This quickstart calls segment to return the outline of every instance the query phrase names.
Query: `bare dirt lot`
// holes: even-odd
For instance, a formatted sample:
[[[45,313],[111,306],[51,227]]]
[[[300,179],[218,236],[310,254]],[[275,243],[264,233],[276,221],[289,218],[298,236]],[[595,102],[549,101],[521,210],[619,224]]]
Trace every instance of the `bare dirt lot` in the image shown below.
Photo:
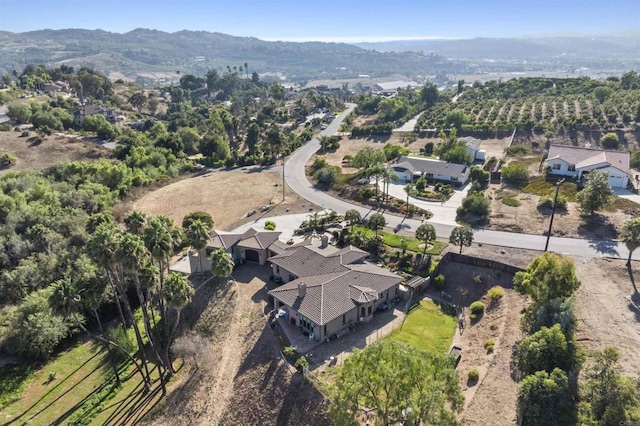
[[[311,425],[330,424],[327,412],[327,401],[312,385],[288,369],[278,355],[278,343],[265,321],[264,313],[267,302],[267,285],[270,269],[253,265],[244,265],[233,272],[238,284],[220,284],[204,288],[194,305],[189,307],[187,322],[195,322],[194,331],[210,340],[210,345],[202,350],[211,355],[209,362],[196,370],[193,366],[185,366],[191,369],[180,376],[163,406],[147,419],[148,423],[156,425],[247,425],[251,424],[270,425]]]
[[[212,215],[215,223],[215,228],[224,230],[231,229],[249,220],[246,216],[249,211],[256,210],[251,220],[266,216],[272,216],[290,213],[299,213],[308,212],[313,205],[301,198],[287,187],[286,192],[286,200],[282,203],[282,175],[279,170],[262,169],[255,166],[231,171],[212,171],[205,174],[187,178],[146,193],[140,198],[132,202],[128,208],[141,211],[149,215],[163,214],[173,219],[176,224],[180,224],[185,215],[195,211],[205,211]],[[261,212],[260,208],[266,205],[271,206],[268,212]]]
[[[0,175],[10,170],[40,170],[59,162],[84,161],[112,157],[112,152],[105,148],[86,142],[61,136],[49,136],[41,143],[36,143],[31,139],[36,134],[31,131],[31,137],[21,137],[21,132],[0,132],[0,154],[11,153],[17,157],[17,163],[8,168],[0,169]]]
[[[485,227],[492,229],[542,235],[547,233],[551,214],[551,208],[539,208],[538,203],[541,197],[533,194],[524,193],[514,189],[499,184],[490,185],[486,193],[490,199],[490,208],[491,212],[489,224]],[[552,231],[554,236],[593,239],[618,239],[618,233],[624,223],[640,215],[640,206],[631,202],[625,202],[621,209],[613,211],[603,210],[590,217],[583,217],[580,213],[578,204],[572,201],[566,209],[556,209]],[[520,204],[517,206],[506,205],[504,199],[515,199]]]
[[[454,301],[468,307],[472,301],[480,299],[489,306],[485,293],[492,285],[501,285],[505,290],[504,297],[496,307],[490,307],[475,324],[470,321],[468,308],[466,312],[466,326],[462,334],[458,333],[453,341],[464,349],[458,370],[466,400],[464,411],[460,417],[461,425],[510,425],[516,422],[517,383],[511,367],[511,355],[519,340],[523,337],[519,324],[521,310],[529,304],[525,298],[514,291],[510,275],[486,269],[451,263],[442,270],[447,278],[446,292],[452,295]],[[637,290],[637,280],[640,275],[640,263],[634,262],[631,275],[622,260],[575,258],[576,273],[581,282],[581,288],[575,293],[576,313],[578,320],[577,340],[587,352],[614,345],[620,352],[620,363],[625,374],[635,378],[640,370],[640,359],[637,355],[640,351],[640,294]],[[523,268],[541,252],[475,245],[464,250],[465,254],[492,259]],[[473,368],[479,369],[480,379],[476,385],[467,382],[467,372]],[[488,353],[484,346],[486,339],[494,339],[494,353]],[[432,296],[439,297],[439,292],[434,291]]]

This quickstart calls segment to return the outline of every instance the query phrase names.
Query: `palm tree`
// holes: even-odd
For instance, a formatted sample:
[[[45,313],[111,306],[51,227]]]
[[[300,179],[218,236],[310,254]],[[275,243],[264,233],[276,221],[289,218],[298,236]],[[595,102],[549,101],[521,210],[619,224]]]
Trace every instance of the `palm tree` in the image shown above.
[[[175,247],[173,238],[171,232],[171,228],[168,221],[160,215],[148,220],[148,224],[143,233],[143,240],[152,257],[158,264],[160,283],[160,293],[162,293],[165,267],[168,265],[168,260]],[[164,318],[164,303],[162,298],[160,298],[160,306]]]
[[[209,256],[211,263],[211,269],[213,276],[218,278],[222,278],[230,276],[233,271],[235,265],[234,264],[232,256],[228,253],[222,248],[219,248],[211,253]]]
[[[423,255],[425,257],[428,246],[429,241],[435,240],[436,236],[436,231],[433,225],[427,223],[423,223],[416,229],[415,234],[416,239],[420,240],[420,241],[424,242],[424,248]]]
[[[200,220],[196,219],[189,226],[186,230],[186,236],[187,240],[193,249],[197,250],[199,261],[199,272],[203,273],[202,258],[205,253],[202,251],[206,248],[209,237],[207,226],[205,223]]]
[[[122,327],[126,330],[127,324],[119,297],[116,289],[118,280],[120,280],[118,267],[116,259],[116,254],[120,243],[121,233],[113,223],[103,223],[98,226],[87,246],[89,255],[97,265],[101,267],[106,271],[113,293],[114,300],[118,310],[121,319]]]
[[[350,231],[353,232],[353,228],[356,223],[360,223],[362,220],[362,218],[360,214],[357,210],[353,209],[350,209],[345,212],[345,218],[349,223],[350,227]]]
[[[640,218],[636,218],[629,221],[624,224],[621,233],[621,239],[624,243],[629,252],[628,260],[627,261],[626,266],[629,267],[631,266],[631,260],[633,252],[640,246]]]
[[[248,62],[245,62],[244,65],[245,72],[247,79],[249,78],[248,73]]]
[[[143,234],[144,228],[146,224],[146,215],[139,211],[135,210],[124,218],[124,222],[128,232],[139,236]]]
[[[52,286],[52,292],[49,298],[49,303],[52,309],[66,318],[72,318],[80,329],[91,337],[101,342],[117,349],[121,352],[132,362],[142,378],[145,391],[146,393],[150,388],[150,382],[148,372],[145,374],[135,358],[121,346],[114,342],[101,336],[91,333],[84,325],[79,315],[82,305],[82,297],[76,286],[70,279],[67,278],[56,281]]]
[[[169,350],[180,320],[182,308],[190,302],[195,291],[184,276],[176,273],[171,273],[167,278],[163,295],[166,303],[169,307],[176,309],[176,319],[172,329],[169,334],[169,338],[165,349],[166,351],[165,356],[168,362],[168,367],[172,373],[175,373],[170,357]]]

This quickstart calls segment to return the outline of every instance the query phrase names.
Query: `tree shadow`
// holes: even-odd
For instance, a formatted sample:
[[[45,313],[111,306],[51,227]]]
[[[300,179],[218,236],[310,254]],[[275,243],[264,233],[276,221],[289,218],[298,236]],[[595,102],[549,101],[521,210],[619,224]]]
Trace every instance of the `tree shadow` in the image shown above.
[[[101,353],[98,351],[75,369],[67,376],[50,389],[28,408],[22,413],[8,422],[3,424],[6,426],[12,424],[22,418],[28,413],[49,395],[69,380],[76,373],[80,370],[97,356]],[[52,401],[32,415],[29,420],[34,418],[52,405],[61,398],[70,392],[83,381],[88,377],[101,368],[102,364],[102,362],[81,379],[73,386],[58,396]]]
[[[614,224],[610,222],[607,217],[597,213],[590,216],[582,216],[582,221],[578,227],[577,231],[582,238],[591,239],[611,240],[617,238],[619,234]]]
[[[637,321],[640,322],[640,294],[636,285],[632,268],[629,265],[627,268],[630,280],[634,290],[633,294],[631,296],[630,301],[628,305],[629,310],[633,312]]]
[[[616,241],[612,241],[589,239],[589,247],[596,251],[598,253],[614,257],[619,257],[620,255],[618,251],[618,245]]]

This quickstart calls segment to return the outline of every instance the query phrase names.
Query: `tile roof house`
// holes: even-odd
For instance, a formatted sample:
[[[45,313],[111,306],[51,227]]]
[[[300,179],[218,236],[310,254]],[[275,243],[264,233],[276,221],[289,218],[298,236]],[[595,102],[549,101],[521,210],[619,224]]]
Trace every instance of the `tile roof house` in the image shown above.
[[[268,231],[259,231],[251,228],[243,233],[235,233],[220,231],[212,231],[210,239],[205,250],[201,254],[191,250],[188,255],[170,267],[170,271],[178,272],[188,275],[194,273],[199,273],[206,272],[211,270],[211,264],[208,258],[208,254],[217,249],[222,248],[231,255],[236,264],[241,264],[247,262],[254,262],[261,265],[265,264],[268,258],[283,252],[288,246],[277,239],[282,232]],[[202,262],[200,262],[200,256],[202,256]]]
[[[351,246],[341,249],[328,245],[325,237],[319,247],[311,243],[288,247],[284,252],[269,259],[271,263],[276,281],[282,281],[286,283],[268,293],[274,300],[274,310],[286,312],[286,319],[316,340],[323,340],[346,329],[354,323],[367,321],[373,318],[373,314],[380,306],[398,295],[398,287],[403,278],[394,273],[365,261],[369,253]]]
[[[610,186],[613,188],[626,188],[629,182],[631,175],[631,171],[629,166],[630,156],[630,152],[599,150],[601,149],[582,148],[578,148],[570,146],[556,145],[551,145],[546,162],[549,168],[549,173],[554,174],[568,176],[575,176],[580,179],[591,171],[595,170],[608,174]]]
[[[83,122],[85,117],[95,115],[101,115],[105,117],[108,121],[113,122],[115,121],[115,115],[113,110],[100,105],[84,105],[73,109],[72,113],[74,117],[74,124],[79,126]]]
[[[467,182],[469,175],[469,167],[465,165],[450,163],[438,160],[419,157],[405,156],[401,156],[396,163],[391,166],[394,173],[401,182],[412,182],[419,178],[423,172],[428,180],[443,181],[457,185],[462,185]]]

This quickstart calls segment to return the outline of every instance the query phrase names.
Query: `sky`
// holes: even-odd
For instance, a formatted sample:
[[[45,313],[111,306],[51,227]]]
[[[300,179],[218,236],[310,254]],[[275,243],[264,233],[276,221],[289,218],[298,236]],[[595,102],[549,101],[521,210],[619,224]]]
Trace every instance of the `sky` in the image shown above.
[[[122,33],[138,28],[145,28],[173,32],[185,29],[218,32],[238,36],[249,36],[267,40],[300,41],[340,41],[349,42],[444,38],[502,37],[571,33],[594,34],[640,29],[640,0],[375,0],[144,0],[32,0],[12,1],[6,0],[0,9],[0,31],[20,32],[44,29],[78,28],[103,30]]]

